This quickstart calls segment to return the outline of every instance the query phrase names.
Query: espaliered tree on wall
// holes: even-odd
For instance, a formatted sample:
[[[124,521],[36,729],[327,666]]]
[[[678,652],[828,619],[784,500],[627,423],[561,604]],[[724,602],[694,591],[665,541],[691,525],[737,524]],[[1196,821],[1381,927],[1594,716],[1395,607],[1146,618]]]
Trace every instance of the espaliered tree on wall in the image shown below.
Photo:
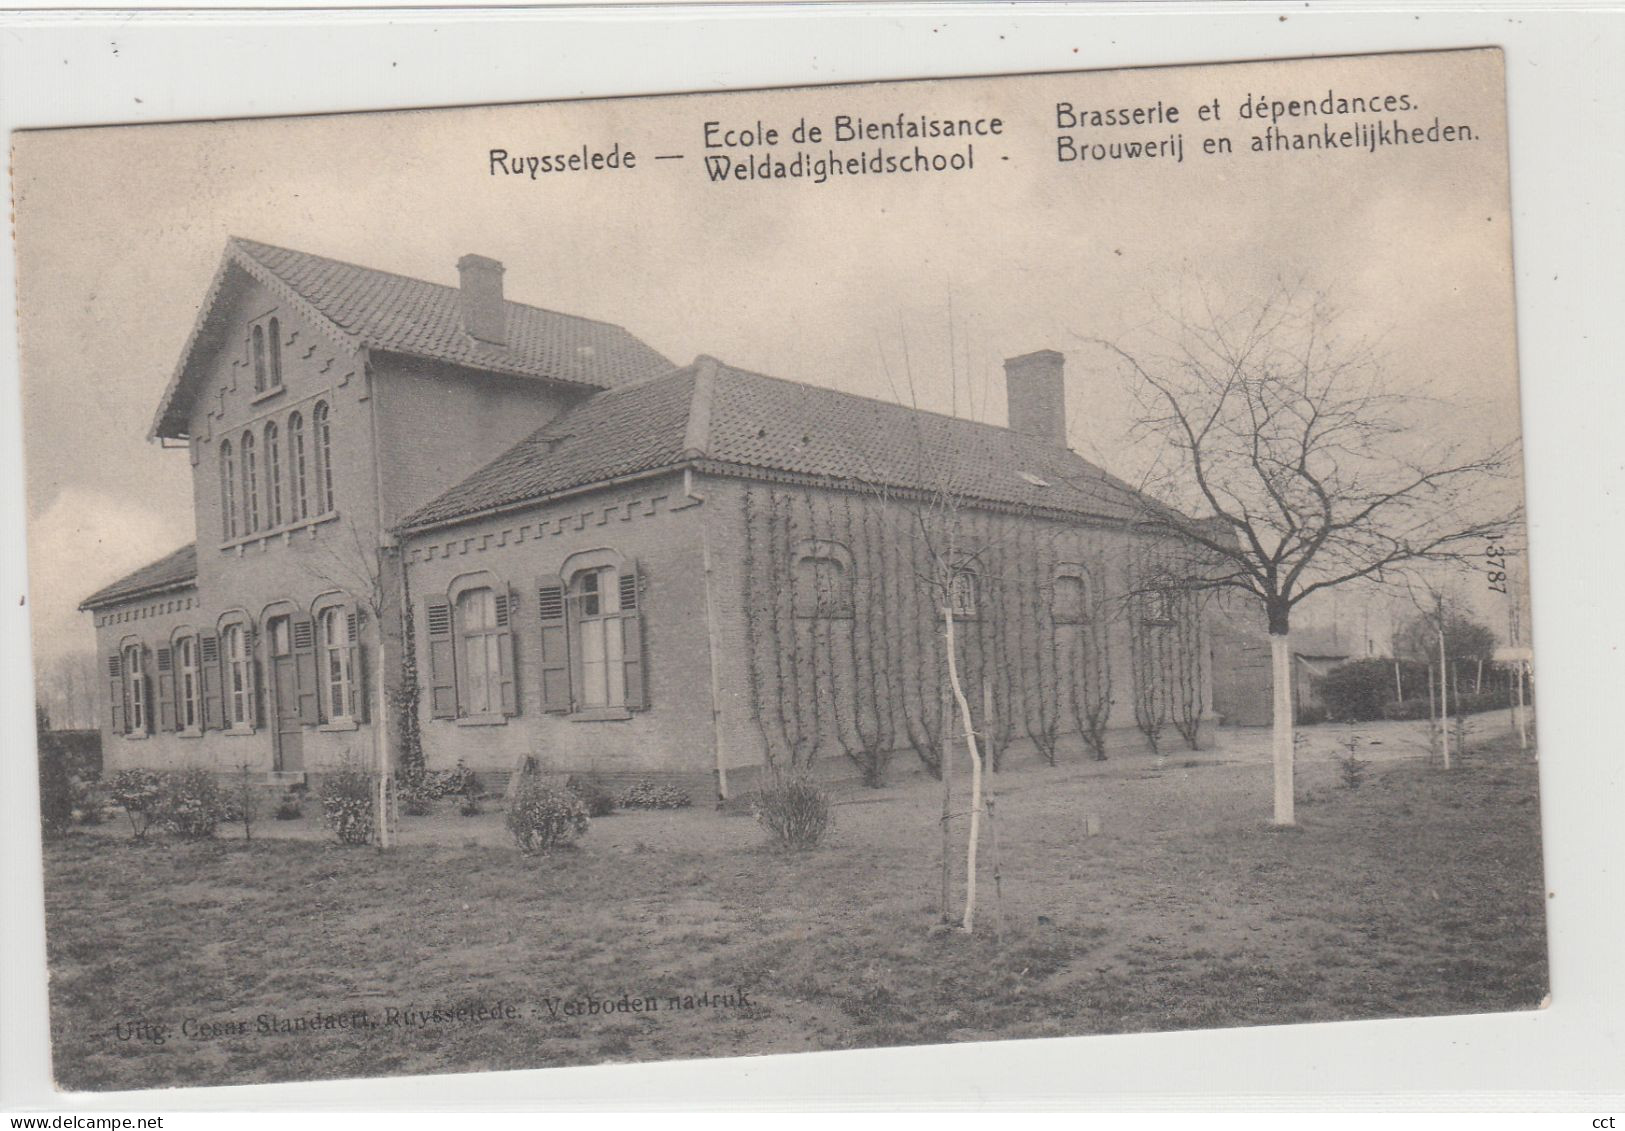
[[[1273,678],[1274,821],[1294,824],[1291,614],[1296,605],[1320,590],[1357,581],[1388,582],[1425,563],[1462,559],[1518,522],[1511,444],[1449,439],[1447,417],[1427,420],[1428,404],[1393,394],[1373,349],[1340,335],[1338,318],[1323,297],[1283,285],[1226,313],[1204,294],[1164,312],[1163,329],[1145,343],[1091,339],[1121,366],[1138,399],[1133,437],[1155,455],[1140,480],[1141,491],[1151,497],[1140,519],[1144,530],[1170,535],[1208,561],[1178,572],[1196,588],[1241,590],[1259,601],[1269,624]]]

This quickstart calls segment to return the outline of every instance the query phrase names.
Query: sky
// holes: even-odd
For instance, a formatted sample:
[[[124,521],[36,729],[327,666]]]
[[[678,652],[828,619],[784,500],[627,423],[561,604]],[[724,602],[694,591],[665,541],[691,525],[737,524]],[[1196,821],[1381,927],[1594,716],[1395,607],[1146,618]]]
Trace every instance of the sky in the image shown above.
[[[923,407],[1004,423],[1001,358],[1049,347],[1065,353],[1071,443],[1123,475],[1145,454],[1126,439],[1132,411],[1124,379],[1091,340],[1125,338],[1153,324],[1157,302],[1191,277],[1223,296],[1248,296],[1278,276],[1301,277],[1333,298],[1350,332],[1376,340],[1395,387],[1442,403],[1426,420],[1442,441],[1516,437],[1518,416],[1501,55],[1483,51],[558,103],[524,106],[37,132],[14,136],[14,183],[32,607],[37,664],[94,645],[89,617],[74,610],[85,594],[192,539],[191,470],[185,454],[148,439],[149,425],[231,234],[453,285],[458,257],[472,251],[503,261],[508,298],[621,324],[680,365],[702,352],[765,373],[889,399],[914,399]],[[825,151],[836,114],[890,121],[897,117],[1001,118],[1003,133],[974,139],[975,169],[954,173],[714,184],[705,168],[705,122],[779,128],[778,158]],[[1472,142],[1333,152],[1253,154],[1246,148],[1260,124],[1237,117],[1243,101],[1323,98],[1327,94],[1408,94],[1406,125],[1469,124]],[[1082,142],[1184,137],[1185,159],[1057,163],[1055,109],[1062,100],[1079,107],[1179,106],[1179,124],[1074,131]],[[639,154],[633,171],[493,177],[490,150],[530,155],[612,147]],[[825,144],[795,146],[788,136],[800,119],[826,128]],[[843,156],[916,144],[886,141],[836,146]],[[1202,138],[1230,137],[1235,153],[1204,157]],[[1281,121],[1282,129],[1319,132],[1321,118]],[[1219,121],[1200,121],[1196,108],[1218,99]],[[963,142],[935,139],[921,148],[954,153]]]

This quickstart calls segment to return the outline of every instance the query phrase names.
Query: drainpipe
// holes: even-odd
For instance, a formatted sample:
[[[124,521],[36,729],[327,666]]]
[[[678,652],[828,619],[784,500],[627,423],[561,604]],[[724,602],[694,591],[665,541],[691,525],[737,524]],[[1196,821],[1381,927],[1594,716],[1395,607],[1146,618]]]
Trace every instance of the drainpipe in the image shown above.
[[[700,522],[702,541],[702,558],[706,603],[706,618],[710,675],[710,698],[718,796],[721,801],[729,800],[721,708],[719,658],[719,633],[716,616],[713,566],[709,543],[707,514],[702,511]],[[698,499],[704,498],[694,494],[690,471],[685,471],[685,494]]]
[[[378,845],[381,850],[391,848],[389,793],[390,773],[387,735],[388,716],[383,618],[385,610],[380,607],[374,610],[375,631],[377,635],[374,687],[373,732],[375,762],[379,779],[376,814]],[[378,386],[369,355],[362,353],[363,378],[367,386],[375,501],[377,579],[375,594],[381,606],[385,600],[384,544],[386,532],[378,418]]]

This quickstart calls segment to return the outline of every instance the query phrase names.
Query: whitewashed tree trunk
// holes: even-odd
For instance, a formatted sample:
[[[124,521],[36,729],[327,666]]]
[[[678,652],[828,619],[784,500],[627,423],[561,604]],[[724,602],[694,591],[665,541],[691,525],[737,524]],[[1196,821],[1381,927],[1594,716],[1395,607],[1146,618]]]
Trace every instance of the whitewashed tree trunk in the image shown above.
[[[379,791],[375,818],[379,848],[384,849],[391,847],[389,791],[390,770],[387,732],[388,722],[388,706],[384,683],[384,649],[381,639],[372,669],[378,674],[374,677],[373,732]]]
[[[1449,670],[1447,664],[1445,635],[1441,628],[1439,633],[1440,667],[1440,725],[1444,769],[1449,770],[1451,765],[1448,702]]]
[[[1292,653],[1289,634],[1270,634],[1273,681],[1274,824],[1288,826],[1295,824],[1294,746],[1292,687]]]
[[[952,693],[960,710],[972,772],[972,790],[967,858],[966,900],[962,926],[967,933],[973,933],[976,904],[977,864],[982,796],[982,765],[971,710],[963,690],[957,669],[955,628],[951,606],[945,606],[944,611],[949,680]]]

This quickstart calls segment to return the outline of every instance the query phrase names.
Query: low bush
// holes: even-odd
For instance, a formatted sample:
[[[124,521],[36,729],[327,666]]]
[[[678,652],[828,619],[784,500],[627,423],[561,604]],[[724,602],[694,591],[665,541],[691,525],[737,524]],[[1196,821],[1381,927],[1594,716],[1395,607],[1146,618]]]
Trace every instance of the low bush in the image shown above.
[[[157,803],[161,821],[166,828],[185,839],[206,839],[214,836],[226,807],[226,799],[214,774],[202,767],[191,767],[159,774],[159,794]]]
[[[470,793],[465,795],[459,810],[460,816],[471,817],[480,815],[482,811],[477,793]]]
[[[829,793],[805,776],[798,775],[786,777],[763,786],[752,797],[752,809],[757,821],[779,845],[792,850],[809,850],[816,847],[834,824]]]
[[[302,819],[303,815],[304,794],[290,790],[280,796],[274,814],[275,819],[285,821]]]
[[[622,793],[618,803],[621,808],[632,809],[678,809],[691,806],[692,801],[688,793],[675,785],[661,784],[642,778]]]
[[[1407,699],[1398,701],[1391,701],[1383,705],[1381,717],[1391,720],[1422,720],[1430,717],[1431,707],[1428,699]]]
[[[401,782],[396,792],[403,813],[409,816],[427,816],[433,812],[435,802],[440,794],[424,775],[416,781]]]
[[[616,799],[611,791],[596,779],[572,775],[567,779],[566,788],[580,798],[585,806],[589,817],[596,818],[607,816],[613,813],[616,807]]]
[[[84,826],[96,826],[102,824],[106,816],[104,795],[96,783],[75,777],[71,781],[73,804],[73,816],[77,823]]]
[[[375,785],[372,775],[352,766],[346,766],[324,777],[321,788],[321,804],[328,824],[341,844],[361,845],[372,843],[375,820]]]
[[[134,839],[143,839],[151,827],[162,816],[159,807],[161,784],[159,774],[146,770],[126,769],[115,774],[108,784],[109,796],[113,803],[124,810],[130,822]]]
[[[568,844],[586,833],[589,822],[586,807],[578,796],[570,791],[545,785],[538,778],[528,775],[520,784],[509,804],[506,815],[506,825],[522,852],[529,854],[541,853]]]
[[[1328,720],[1328,710],[1323,706],[1311,704],[1307,704],[1298,709],[1296,723],[1300,725],[1314,725],[1324,723]]]

